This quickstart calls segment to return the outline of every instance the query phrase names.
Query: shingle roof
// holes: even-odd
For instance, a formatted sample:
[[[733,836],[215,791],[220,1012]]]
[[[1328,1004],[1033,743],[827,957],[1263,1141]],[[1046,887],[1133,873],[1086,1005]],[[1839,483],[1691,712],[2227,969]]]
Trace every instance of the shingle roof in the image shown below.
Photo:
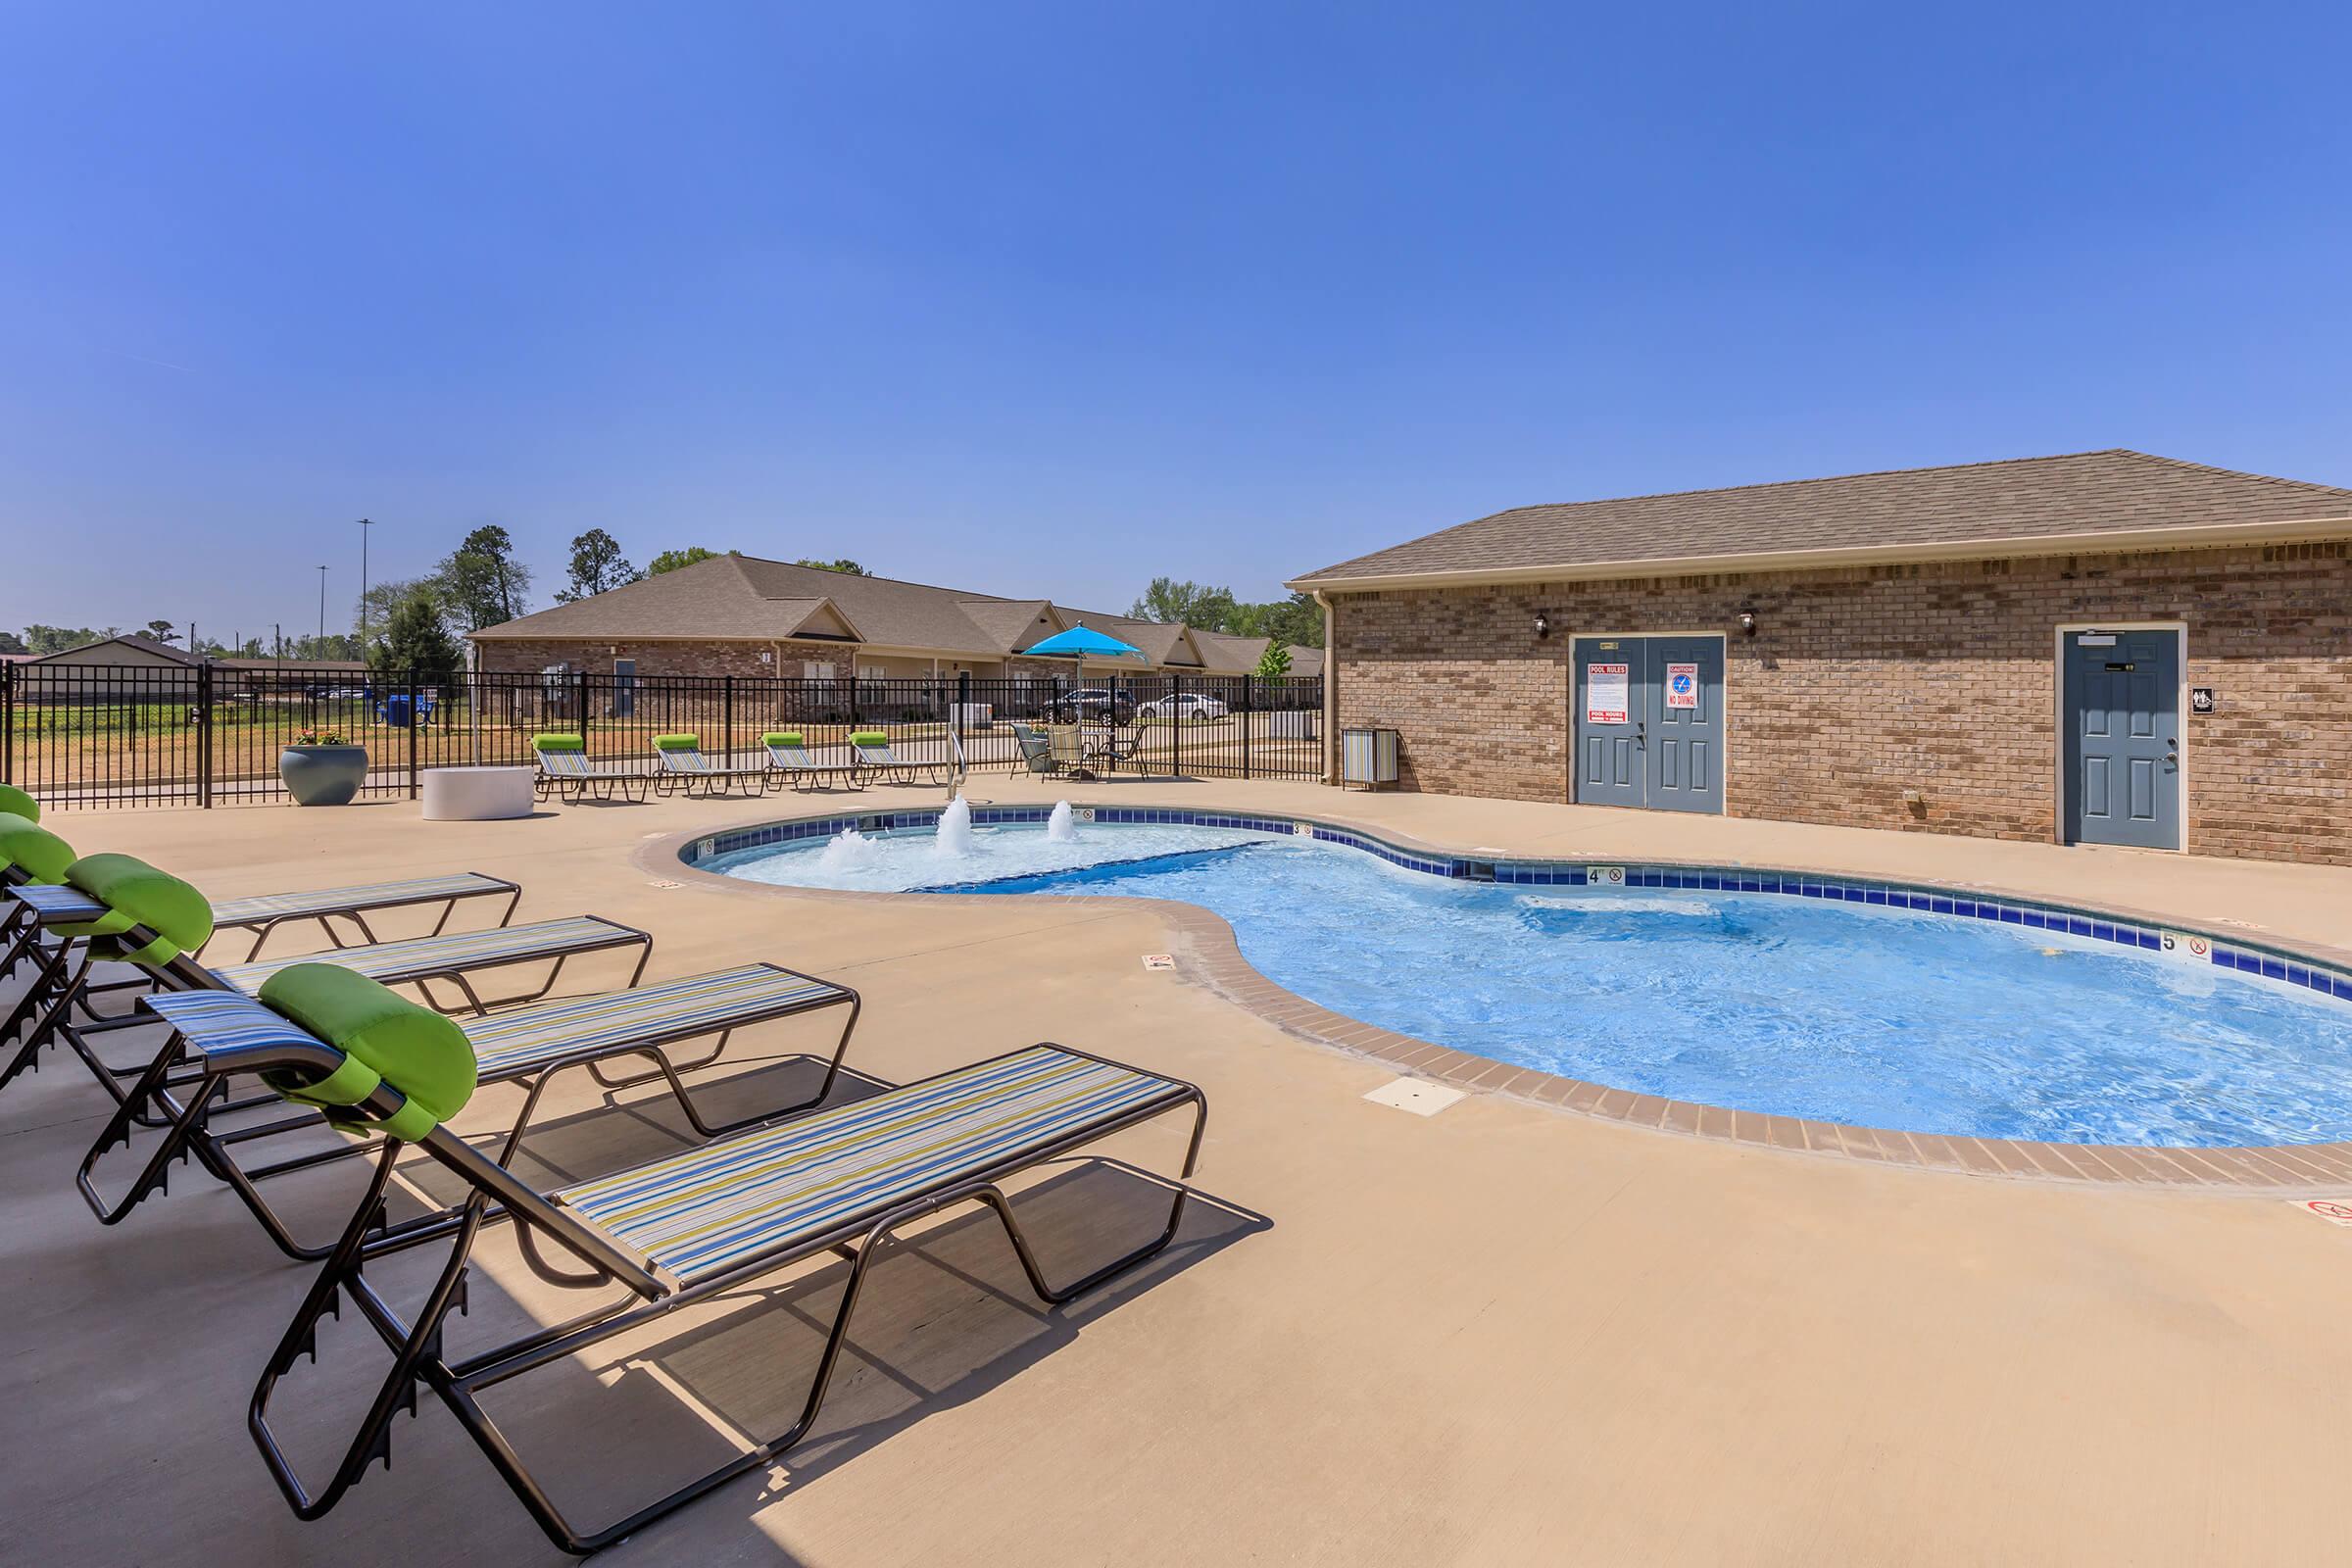
[[[194,666],[203,663],[204,660],[173,645],[165,643],[144,633],[125,633],[108,637],[103,637],[45,655],[34,656],[30,662],[60,658],[65,655],[76,654],[111,645],[117,645],[163,659],[181,665]]]
[[[2212,467],[2122,449],[2105,451],[1515,509],[1473,520],[1307,574],[1291,585],[1301,588],[1427,576],[1527,575],[1536,571],[1673,565],[1679,569],[1811,553],[1961,554],[1980,544],[1987,555],[2082,536],[2183,532],[2263,524],[2352,522],[2352,490]]]
[[[1079,621],[1140,646],[1156,662],[1190,662],[1184,627],[1064,609],[1044,600],[1013,600],[888,578],[847,574],[731,554],[710,559],[475,632],[476,640],[710,639],[765,641],[811,635],[828,606],[864,645],[989,659],[1003,658]],[[1201,643],[1204,670],[1237,673],[1254,666],[1264,639],[1227,638],[1216,656]]]

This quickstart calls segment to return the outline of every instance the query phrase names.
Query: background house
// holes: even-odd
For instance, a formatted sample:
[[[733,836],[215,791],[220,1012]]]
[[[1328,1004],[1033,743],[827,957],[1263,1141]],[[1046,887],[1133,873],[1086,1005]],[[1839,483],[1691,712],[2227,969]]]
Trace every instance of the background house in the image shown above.
[[[833,681],[948,677],[1067,679],[1074,673],[1070,659],[1025,660],[1024,649],[1080,623],[1139,647],[1145,657],[1087,665],[1086,676],[1183,673],[1237,676],[1254,670],[1268,641],[1068,608],[1044,599],[1017,600],[880,577],[856,575],[727,554],[471,633],[482,670],[513,673],[583,670],[628,679],[666,675],[761,676]]]

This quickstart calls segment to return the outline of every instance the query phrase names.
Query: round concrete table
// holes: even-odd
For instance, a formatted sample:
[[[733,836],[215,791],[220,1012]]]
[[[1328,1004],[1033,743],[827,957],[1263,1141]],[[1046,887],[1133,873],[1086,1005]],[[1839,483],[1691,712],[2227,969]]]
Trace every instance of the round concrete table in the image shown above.
[[[429,768],[422,772],[422,816],[428,820],[487,820],[528,816],[534,808],[534,765],[487,765]]]

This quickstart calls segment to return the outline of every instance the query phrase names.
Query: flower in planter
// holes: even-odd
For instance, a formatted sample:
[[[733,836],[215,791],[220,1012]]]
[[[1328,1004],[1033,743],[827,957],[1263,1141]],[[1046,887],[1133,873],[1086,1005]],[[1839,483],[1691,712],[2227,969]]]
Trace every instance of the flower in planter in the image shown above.
[[[293,744],[300,746],[338,746],[347,744],[346,738],[338,731],[330,729],[305,729],[296,736]]]

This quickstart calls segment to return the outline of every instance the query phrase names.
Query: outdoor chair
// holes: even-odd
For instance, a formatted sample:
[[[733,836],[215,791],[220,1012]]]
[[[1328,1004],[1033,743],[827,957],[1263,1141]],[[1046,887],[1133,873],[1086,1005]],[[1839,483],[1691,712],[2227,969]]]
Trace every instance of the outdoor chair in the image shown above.
[[[887,733],[880,731],[857,731],[849,736],[857,768],[860,775],[872,775],[885,782],[911,783],[927,779],[943,786],[949,782],[949,762],[945,760],[918,760],[901,759],[894,754]]]
[[[1033,774],[1050,775],[1059,771],[1059,764],[1054,755],[1053,735],[1031,725],[1017,723],[1012,726],[1021,759],[1026,770]]]
[[[442,1399],[555,1546],[581,1555],[603,1548],[737,1476],[773,1467],[816,1421],[871,1265],[903,1228],[956,1204],[985,1203],[1003,1223],[1031,1288],[1048,1303],[1064,1302],[1162,1250],[1180,1226],[1206,1117],[1198,1088],[1054,1045],[1037,1046],[544,1195],[446,1128],[473,1090],[473,1056],[456,1021],[378,994],[348,973],[317,964],[281,974],[260,997],[268,1011],[236,1049],[238,1071],[255,1071],[294,1102],[318,1106],[341,1126],[385,1134],[367,1191],[265,1366],[249,1406],[248,1427],[273,1479],[300,1519],[324,1516],[378,1458],[389,1460],[392,1417],[415,1406],[419,1383]],[[771,1440],[750,1445],[705,1475],[606,1525],[579,1525],[564,1515],[480,1400],[489,1390],[714,1298],[734,1297],[800,1264],[846,1261],[846,1277],[797,1420]],[[1173,1196],[1158,1235],[1065,1286],[1047,1281],[1002,1184],[1145,1121],[1190,1106],[1194,1117],[1181,1176],[1158,1180]],[[329,1478],[314,1493],[281,1448],[271,1407],[281,1380],[318,1348],[319,1319],[339,1312],[346,1296],[390,1351],[390,1368]],[[450,1311],[465,1307],[468,1266],[484,1223],[510,1217],[521,1262],[548,1285],[600,1293],[587,1310],[461,1357],[442,1334]],[[403,1144],[410,1144],[471,1189],[453,1216],[392,1246],[455,1237],[436,1278],[410,1313],[393,1303],[364,1265],[389,1251],[375,1222]],[[594,1420],[585,1389],[580,1420]]]
[[[59,942],[41,950],[34,978],[0,1032],[19,1043],[0,1074],[0,1090],[36,1062],[40,1051],[58,1039],[65,1042],[119,1102],[126,1094],[117,1080],[136,1077],[139,1069],[118,1069],[99,1056],[87,1036],[139,1025],[139,1013],[100,1014],[91,1006],[92,969],[100,962],[127,963],[155,990],[255,993],[275,971],[319,956],[274,957],[211,968],[196,957],[212,935],[211,906],[193,887],[128,856],[97,855],[73,861],[61,887],[21,886],[10,891]],[[569,957],[634,947],[638,956],[627,987],[634,988],[651,956],[651,935],[598,916],[575,916],[527,924],[332,950],[333,962],[385,983],[413,985],[435,1007],[434,982],[454,987],[471,1011],[537,1001],[552,993]],[[485,1001],[473,983],[476,975],[542,961],[552,966],[538,988]]]
[[[28,886],[53,886],[62,882],[75,856],[69,845],[37,823],[38,805],[8,786],[0,786],[0,891]],[[14,973],[21,963],[40,952],[40,924],[21,902],[10,897],[0,911],[0,935],[7,938],[4,957],[0,957],[0,978]],[[0,1026],[0,1040],[9,1032]]]
[[[548,1083],[569,1068],[585,1067],[601,1087],[616,1091],[664,1080],[695,1134],[707,1141],[820,1104],[832,1091],[858,1020],[861,1000],[853,989],[768,963],[757,963],[623,991],[562,1000],[459,1021],[474,1057],[476,1085],[514,1083],[525,1091],[497,1159],[510,1165]],[[324,1152],[313,1146],[267,1163],[242,1164],[235,1146],[318,1128],[318,1110],[216,1134],[211,1117],[255,1032],[284,1028],[283,1021],[251,996],[206,990],[147,996],[140,1004],[171,1027],[172,1033],[90,1147],[75,1180],[99,1221],[112,1226],[166,1185],[171,1165],[188,1155],[235,1192],[276,1246],[293,1258],[323,1258],[330,1247],[299,1243],[257,1186],[266,1179],[368,1152],[368,1140],[339,1141]],[[816,1091],[801,1101],[731,1120],[706,1121],[680,1077],[717,1063],[736,1031],[779,1019],[844,1008],[839,1037]],[[120,1200],[103,1199],[94,1183],[95,1168],[116,1147],[129,1145],[134,1124],[168,1128]],[[715,1044],[690,1060],[672,1060],[668,1048],[715,1036]],[[610,1077],[603,1068],[623,1057],[644,1057],[653,1070]],[[378,1235],[395,1239],[433,1222],[428,1214]]]
[[[654,779],[642,769],[630,767],[603,767],[592,765],[586,756],[584,738],[578,734],[545,733],[533,736],[532,746],[539,770],[534,780],[535,791],[542,801],[553,794],[561,799],[578,802],[592,797],[610,801],[617,790],[624,800],[643,801]]]
[[[1114,772],[1120,763],[1134,758],[1141,744],[1140,730],[1121,727],[1113,721],[1107,721],[1102,728],[1086,731],[1084,761],[1090,770],[1098,764]]]
[[[808,756],[802,731],[765,733],[762,737],[770,782],[788,785],[795,789],[830,788],[836,778],[853,788],[864,788],[856,762],[818,763]]]
[[[702,754],[696,733],[659,735],[653,739],[659,767],[656,776],[656,791],[666,797],[682,785],[690,799],[699,785],[705,798],[731,790],[739,781],[747,794],[758,788],[763,792],[767,767],[764,763],[751,766],[715,763]]]

